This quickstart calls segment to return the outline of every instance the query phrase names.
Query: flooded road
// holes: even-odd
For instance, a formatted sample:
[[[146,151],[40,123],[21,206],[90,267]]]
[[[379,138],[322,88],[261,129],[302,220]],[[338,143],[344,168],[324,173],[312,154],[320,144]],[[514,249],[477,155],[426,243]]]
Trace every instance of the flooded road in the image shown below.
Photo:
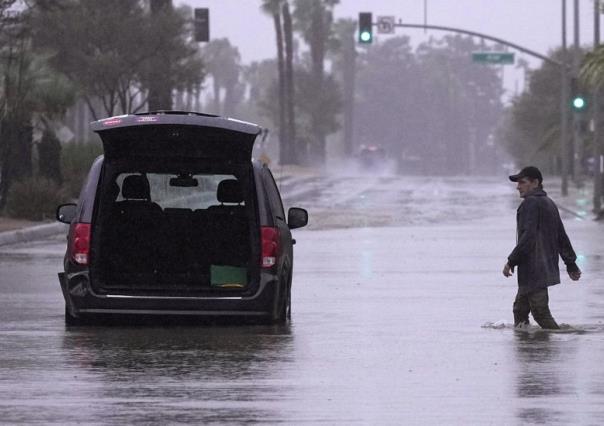
[[[316,211],[315,229],[294,231],[297,240],[291,323],[284,326],[244,325],[120,325],[66,328],[63,323],[63,301],[56,277],[62,263],[61,239],[0,249],[0,424],[166,424],[173,423],[392,424],[595,425],[604,424],[604,230],[600,223],[563,216],[584,273],[580,282],[571,284],[568,277],[549,291],[553,316],[566,327],[556,332],[513,330],[511,307],[516,287],[515,279],[505,279],[500,272],[514,241],[516,194],[505,182],[445,179],[433,181],[396,179],[388,182],[330,182],[328,193],[310,183],[286,203],[310,207],[311,222]],[[371,227],[374,213],[394,226]],[[339,213],[337,222],[329,212]]]

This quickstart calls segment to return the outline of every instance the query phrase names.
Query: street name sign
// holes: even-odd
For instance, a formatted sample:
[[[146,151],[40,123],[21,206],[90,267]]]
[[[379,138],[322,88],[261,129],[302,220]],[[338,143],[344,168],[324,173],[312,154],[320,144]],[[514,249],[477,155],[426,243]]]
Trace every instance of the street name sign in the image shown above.
[[[377,16],[377,32],[383,34],[393,34],[395,31],[395,16]]]
[[[514,64],[514,53],[506,52],[472,52],[472,58],[473,62],[477,63],[492,64]]]

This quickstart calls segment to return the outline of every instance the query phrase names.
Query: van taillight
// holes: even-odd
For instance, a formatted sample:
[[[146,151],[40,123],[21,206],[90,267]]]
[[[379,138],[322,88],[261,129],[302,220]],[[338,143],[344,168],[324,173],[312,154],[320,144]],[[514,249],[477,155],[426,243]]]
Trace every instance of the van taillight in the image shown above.
[[[88,265],[89,260],[90,238],[90,224],[84,223],[75,223],[73,228],[71,246],[71,256],[75,263],[82,265]]]
[[[277,257],[279,253],[279,232],[278,228],[270,227],[261,227],[262,243],[262,268],[269,268],[275,265]]]

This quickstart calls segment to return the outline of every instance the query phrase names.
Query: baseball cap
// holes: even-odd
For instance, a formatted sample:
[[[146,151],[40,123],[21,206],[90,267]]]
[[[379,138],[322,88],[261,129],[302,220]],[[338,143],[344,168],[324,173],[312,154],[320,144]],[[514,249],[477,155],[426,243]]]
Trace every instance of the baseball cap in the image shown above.
[[[542,174],[538,168],[533,166],[528,166],[523,168],[520,172],[514,175],[509,176],[510,181],[516,182],[522,178],[526,178],[537,179],[541,185],[543,179]]]

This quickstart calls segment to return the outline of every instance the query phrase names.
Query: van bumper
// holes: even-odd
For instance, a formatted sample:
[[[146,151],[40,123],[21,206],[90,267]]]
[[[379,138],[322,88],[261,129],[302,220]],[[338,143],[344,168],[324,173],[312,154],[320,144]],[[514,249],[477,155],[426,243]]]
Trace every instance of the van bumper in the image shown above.
[[[62,292],[69,312],[76,317],[91,315],[137,315],[196,316],[233,316],[256,317],[271,317],[279,291],[278,275],[265,272],[261,273],[260,285],[254,294],[247,296],[180,296],[176,297],[164,296],[147,296],[112,294],[97,294],[91,289],[88,270],[72,274],[58,273]]]

